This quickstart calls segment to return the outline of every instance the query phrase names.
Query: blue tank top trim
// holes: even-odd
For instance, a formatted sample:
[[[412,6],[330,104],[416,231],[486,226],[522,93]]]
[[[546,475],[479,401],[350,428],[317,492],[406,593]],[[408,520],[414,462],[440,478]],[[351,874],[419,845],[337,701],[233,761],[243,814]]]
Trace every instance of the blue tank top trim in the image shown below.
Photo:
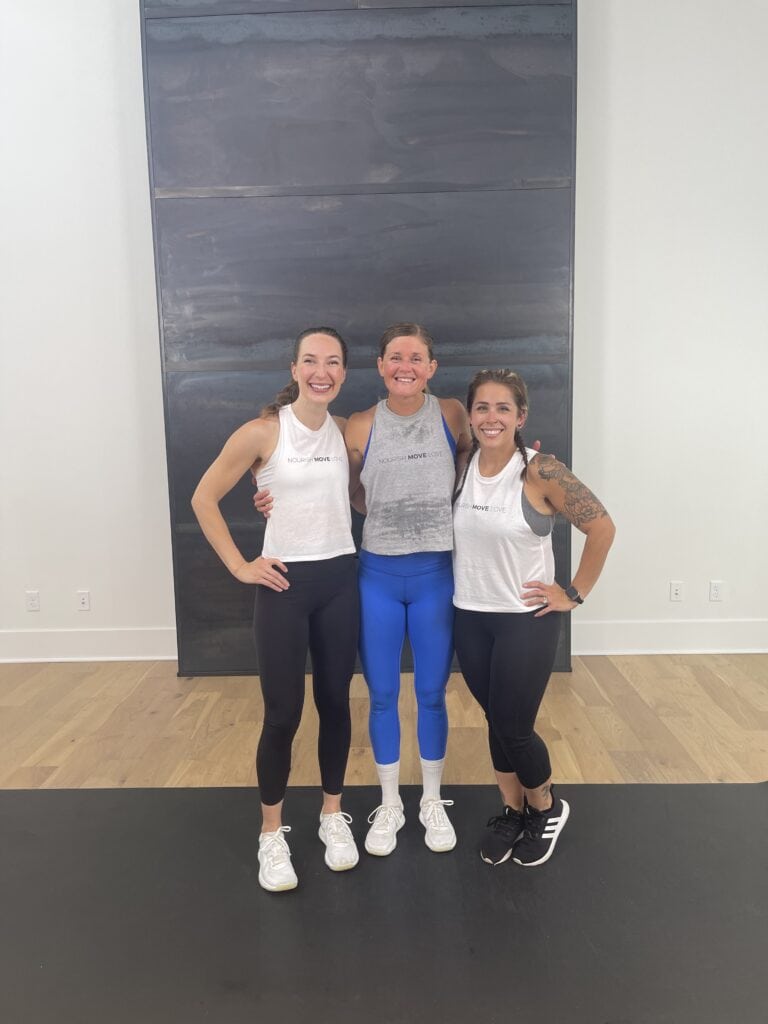
[[[363,455],[362,465],[365,465],[365,463],[371,443],[373,431],[373,425],[372,425],[367,441]]]
[[[452,568],[452,554],[451,550],[434,552],[416,552],[399,555],[381,555],[361,549],[359,553],[359,562],[364,567],[395,576],[409,577]]]
[[[456,458],[457,449],[457,445],[449,428],[444,416],[441,415],[442,422],[445,434],[454,459]]]

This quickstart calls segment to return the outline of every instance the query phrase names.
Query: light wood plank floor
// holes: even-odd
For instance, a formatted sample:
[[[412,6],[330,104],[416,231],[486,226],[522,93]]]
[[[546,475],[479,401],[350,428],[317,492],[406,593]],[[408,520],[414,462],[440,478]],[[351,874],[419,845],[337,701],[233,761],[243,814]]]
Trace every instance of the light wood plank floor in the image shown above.
[[[256,678],[240,677],[177,678],[175,662],[0,664],[0,788],[182,787],[255,785],[254,757],[263,707]],[[625,782],[758,782],[768,778],[768,655],[663,655],[575,657],[573,673],[553,675],[537,725],[551,751],[555,779],[562,782],[620,783]],[[451,728],[445,776],[446,783],[492,783],[484,720],[459,675],[452,677],[447,691]],[[354,677],[352,692],[353,739],[347,781],[350,785],[376,782],[367,734],[367,693],[362,677]],[[316,713],[308,692],[302,724],[295,745],[291,784],[316,785]],[[406,784],[419,781],[412,679],[404,674],[400,705],[403,736],[401,780]]]

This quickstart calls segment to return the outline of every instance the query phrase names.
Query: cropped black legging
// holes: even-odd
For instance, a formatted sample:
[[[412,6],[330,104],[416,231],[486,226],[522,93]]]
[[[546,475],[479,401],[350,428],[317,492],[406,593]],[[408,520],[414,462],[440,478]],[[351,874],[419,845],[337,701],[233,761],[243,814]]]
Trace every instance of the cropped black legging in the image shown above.
[[[494,768],[501,772],[515,772],[524,788],[534,789],[543,784],[552,774],[547,746],[534,730],[534,723],[553,667],[560,627],[561,614],[552,612],[537,619],[533,613],[498,613],[457,610],[455,622],[455,648],[460,667],[469,689],[484,711],[488,722],[489,745]]]
[[[279,803],[284,797],[290,771],[292,742],[301,719],[305,689],[305,671],[307,651],[311,656],[314,700],[319,714],[318,754],[323,791],[334,796],[342,791],[350,743],[349,685],[355,664],[359,630],[359,612],[356,556],[346,555],[329,560],[287,563],[290,589],[280,592],[258,585],[253,620],[264,706],[264,722],[257,750],[256,766],[261,799],[267,806]]]

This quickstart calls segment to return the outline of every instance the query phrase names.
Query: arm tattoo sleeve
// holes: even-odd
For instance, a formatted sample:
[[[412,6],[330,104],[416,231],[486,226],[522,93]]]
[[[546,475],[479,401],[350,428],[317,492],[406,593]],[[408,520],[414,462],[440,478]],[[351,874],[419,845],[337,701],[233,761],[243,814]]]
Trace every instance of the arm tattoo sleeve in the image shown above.
[[[578,527],[595,519],[607,516],[607,511],[594,494],[571,473],[569,469],[551,455],[539,455],[537,462],[539,475],[542,480],[554,480],[564,492],[564,514],[572,524]]]

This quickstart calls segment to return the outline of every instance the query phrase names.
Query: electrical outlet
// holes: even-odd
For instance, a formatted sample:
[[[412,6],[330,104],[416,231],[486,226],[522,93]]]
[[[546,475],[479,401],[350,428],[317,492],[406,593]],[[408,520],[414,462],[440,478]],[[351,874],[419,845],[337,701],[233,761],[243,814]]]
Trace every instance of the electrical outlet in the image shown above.
[[[25,593],[25,603],[26,611],[31,612],[40,612],[40,595],[38,590],[27,590]]]
[[[710,580],[709,587],[709,602],[723,602],[725,585],[724,581],[718,580]]]
[[[679,602],[683,601],[684,591],[684,586],[683,581],[673,580],[669,584],[669,600],[673,602]]]
[[[82,611],[90,611],[90,590],[78,590],[76,593],[77,610]]]

